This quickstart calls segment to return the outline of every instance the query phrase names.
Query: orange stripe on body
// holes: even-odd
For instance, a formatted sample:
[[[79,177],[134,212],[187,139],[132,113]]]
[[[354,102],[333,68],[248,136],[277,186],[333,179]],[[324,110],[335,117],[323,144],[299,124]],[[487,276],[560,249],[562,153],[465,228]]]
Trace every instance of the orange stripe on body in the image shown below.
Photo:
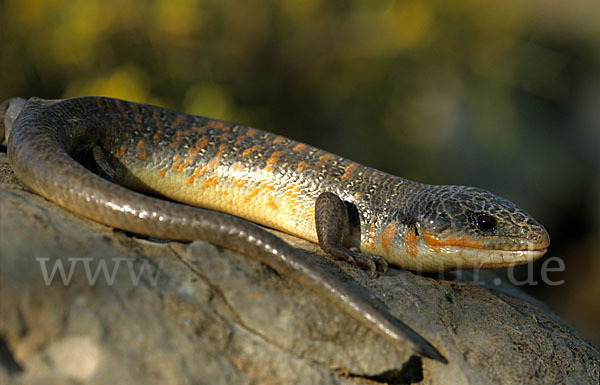
[[[301,172],[306,168],[308,167],[308,163],[304,161],[302,161],[298,163],[297,169],[300,173]]]
[[[431,247],[438,254],[443,246],[453,246],[464,247],[479,248],[483,248],[483,243],[478,241],[473,240],[465,237],[457,238],[448,238],[444,240],[441,240],[431,232],[424,232],[423,237],[427,245]]]
[[[266,204],[268,206],[275,210],[278,210],[278,206],[274,201],[272,197],[269,197],[269,198]]]
[[[195,125],[191,127],[191,129],[192,131],[197,133],[204,134],[207,132],[208,128],[205,126],[197,126]]]
[[[199,150],[203,149],[209,142],[209,141],[208,137],[204,136],[203,136],[199,138],[196,144],[196,148]]]
[[[226,147],[224,143],[220,145],[218,154],[205,165],[197,168],[192,176],[188,180],[188,184],[192,184],[199,175],[203,175],[211,169],[215,169],[219,166],[221,157]]]
[[[396,221],[392,221],[385,229],[382,235],[382,246],[385,251],[389,256],[390,253],[390,245],[393,239],[396,232]]]
[[[300,193],[301,191],[301,187],[294,183],[290,183],[292,184],[287,185],[285,190],[283,194],[291,199],[296,199]]]
[[[156,126],[161,127],[162,127],[162,122],[160,118],[160,111],[157,107],[157,109],[154,109],[153,114],[153,119],[156,124]]]
[[[345,168],[345,172],[342,176],[341,178],[344,180],[350,179],[352,171],[357,167],[357,163],[352,163]]]
[[[173,170],[177,170],[178,167],[181,162],[181,156],[178,154],[176,154],[173,159],[173,163],[174,161],[172,168]]]
[[[300,194],[302,190],[302,187],[294,183],[290,183],[292,184],[287,185],[283,194],[285,198],[284,201],[285,205],[292,209],[297,209],[298,204],[297,201]],[[314,212],[314,207],[313,210]]]
[[[248,128],[248,129],[244,134],[239,136],[236,140],[234,144],[237,146],[238,146],[241,144],[244,139],[249,138],[255,135],[256,134],[256,130],[252,128]]]
[[[137,157],[140,159],[146,159],[147,157],[147,155],[145,149],[145,145],[143,141],[144,140],[140,140],[137,145],[136,147],[137,153]]]
[[[247,179],[241,178],[237,178],[234,172],[230,178],[231,182],[233,182],[236,187],[242,187],[247,183]],[[231,169],[237,172],[243,172],[245,168],[244,167],[241,163],[242,162],[235,162],[231,167]]]
[[[191,185],[200,174],[202,170],[202,168],[198,167],[194,172],[188,179],[187,183]]]
[[[332,154],[324,154],[326,155],[322,155],[319,159],[320,159],[319,161],[315,163],[316,164],[314,165],[319,167],[325,164],[325,162],[333,156]]]
[[[224,131],[229,131],[231,128],[222,121],[212,119],[207,122],[207,127],[209,128],[213,128],[220,129]]]
[[[233,182],[236,187],[240,188],[246,185],[247,181],[246,179],[237,179],[233,181]]]
[[[273,166],[277,161],[279,157],[280,155],[281,157],[282,152],[278,151],[276,153],[275,151],[267,161],[267,164],[264,171],[271,172],[273,168]]]
[[[207,179],[202,187],[204,189],[212,186],[216,186],[218,183],[218,176],[214,175]]]
[[[199,151],[194,148],[190,148],[188,151],[188,155],[183,163],[181,163],[177,171],[178,174],[182,173],[186,167],[190,164],[197,155]]]
[[[224,132],[220,135],[217,135],[214,137],[216,141],[221,142],[228,142],[232,134],[229,132]]]
[[[245,157],[249,155],[251,153],[262,148],[262,146],[260,145],[256,145],[243,151],[242,156]]]
[[[376,234],[375,223],[373,222],[370,228],[368,237],[365,242],[365,248],[373,250],[375,249],[375,242]]]
[[[175,129],[185,122],[185,116],[182,114],[177,114],[176,120],[172,123],[171,128]]]
[[[419,236],[413,232],[409,231],[404,240],[406,247],[406,252],[413,257],[416,257],[418,253],[418,244]]]
[[[244,203],[248,203],[251,199],[255,197],[262,191],[268,192],[273,190],[274,189],[273,185],[269,182],[263,182],[256,188],[246,197],[244,199]]]
[[[128,119],[129,118],[128,113],[128,109],[125,108],[124,102],[123,102],[119,100],[115,100],[115,103],[117,108],[121,113],[121,114],[124,119]]]
[[[306,145],[302,143],[301,143],[297,145],[293,148],[293,151],[298,152],[302,150],[306,147]]]

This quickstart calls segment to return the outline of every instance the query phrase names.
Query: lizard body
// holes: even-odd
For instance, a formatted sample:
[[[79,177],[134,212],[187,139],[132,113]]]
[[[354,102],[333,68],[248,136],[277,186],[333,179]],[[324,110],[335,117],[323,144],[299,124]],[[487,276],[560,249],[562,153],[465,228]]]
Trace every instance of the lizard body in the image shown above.
[[[254,128],[109,98],[85,97],[55,101],[11,99],[0,108],[0,128],[6,127],[9,162],[18,177],[39,194],[70,210],[111,226],[156,237],[180,240],[202,239],[253,256],[319,291],[345,311],[395,342],[401,342],[423,355],[444,362],[445,358],[428,342],[389,314],[350,292],[340,283],[303,259],[302,252],[249,221],[280,230],[316,243],[335,257],[359,262],[374,271],[375,266],[370,257],[385,269],[387,262],[410,270],[431,271],[478,267],[499,267],[531,261],[543,255],[550,241],[545,229],[516,205],[484,190],[472,187],[425,185],[390,175],[305,144]],[[101,178],[74,161],[70,155],[88,151],[96,154],[97,163],[111,181]],[[203,209],[157,199],[131,190],[158,195]]]

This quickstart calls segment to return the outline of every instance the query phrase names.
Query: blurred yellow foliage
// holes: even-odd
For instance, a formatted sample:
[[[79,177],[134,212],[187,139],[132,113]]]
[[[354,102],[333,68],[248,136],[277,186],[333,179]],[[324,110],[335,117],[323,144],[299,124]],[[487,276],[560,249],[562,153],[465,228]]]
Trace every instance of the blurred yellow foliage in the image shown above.
[[[380,30],[378,36],[380,39],[375,40],[374,43],[379,46],[390,54],[394,54],[398,51],[409,49],[424,44],[431,27],[432,21],[432,11],[430,7],[426,2],[415,0],[397,1],[388,2],[378,13],[375,23],[379,26]]]
[[[112,97],[143,102],[148,102],[149,95],[148,80],[147,75],[143,71],[136,67],[121,67],[113,69],[110,74],[96,77],[90,80],[81,80],[70,83],[62,97],[70,97],[86,95],[94,95]]]
[[[218,119],[229,120],[233,120],[231,115],[232,103],[227,92],[222,88],[215,84],[195,84],[190,87],[186,93],[184,99],[184,109],[190,113],[205,116],[209,116]]]
[[[292,19],[297,22],[301,22],[306,19],[310,17],[316,17],[315,12],[320,8],[321,4],[321,0],[305,0],[301,1],[295,0],[281,0],[281,6],[283,11],[286,15]]]
[[[202,23],[201,13],[198,6],[198,2],[194,0],[157,0],[152,10],[154,26],[161,32],[168,34],[172,38],[177,38],[189,35],[199,28]]]

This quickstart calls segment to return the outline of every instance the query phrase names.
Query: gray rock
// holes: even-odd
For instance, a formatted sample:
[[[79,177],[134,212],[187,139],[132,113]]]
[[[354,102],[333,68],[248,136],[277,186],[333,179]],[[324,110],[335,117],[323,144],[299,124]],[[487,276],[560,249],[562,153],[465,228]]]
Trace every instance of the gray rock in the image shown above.
[[[178,384],[296,383],[307,384],[405,383],[440,384],[598,384],[600,353],[588,342],[539,303],[510,287],[485,283],[494,277],[482,273],[477,285],[467,283],[477,278],[465,273],[451,280],[439,280],[393,268],[383,275],[372,279],[365,272],[323,258],[315,245],[282,234],[286,240],[309,251],[308,257],[341,279],[360,295],[372,296],[389,307],[392,313],[432,342],[450,360],[448,365],[417,357],[377,335],[306,288],[256,261],[202,241],[184,243],[142,239],[74,215],[30,192],[14,178],[4,153],[0,153],[0,383],[101,384],[111,383]],[[62,263],[64,279],[55,267]]]

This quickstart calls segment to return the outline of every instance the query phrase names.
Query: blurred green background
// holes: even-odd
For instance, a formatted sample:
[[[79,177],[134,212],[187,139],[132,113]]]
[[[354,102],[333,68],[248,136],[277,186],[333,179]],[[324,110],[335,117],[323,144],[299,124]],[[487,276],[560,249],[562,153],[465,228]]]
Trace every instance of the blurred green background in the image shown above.
[[[547,257],[564,259],[566,271],[549,275],[554,280],[566,280],[562,286],[530,285],[524,287],[600,346],[600,299],[600,154],[600,2],[596,0],[565,2],[546,0],[516,1],[447,0],[443,1],[233,0],[5,0],[0,2],[0,100],[16,95],[59,98],[83,95],[104,95],[155,104],[192,113],[239,122],[283,134],[397,175],[427,183],[472,185],[486,188],[519,204],[548,228],[553,242]],[[532,270],[538,280],[543,259]],[[526,279],[527,268],[518,271]]]

